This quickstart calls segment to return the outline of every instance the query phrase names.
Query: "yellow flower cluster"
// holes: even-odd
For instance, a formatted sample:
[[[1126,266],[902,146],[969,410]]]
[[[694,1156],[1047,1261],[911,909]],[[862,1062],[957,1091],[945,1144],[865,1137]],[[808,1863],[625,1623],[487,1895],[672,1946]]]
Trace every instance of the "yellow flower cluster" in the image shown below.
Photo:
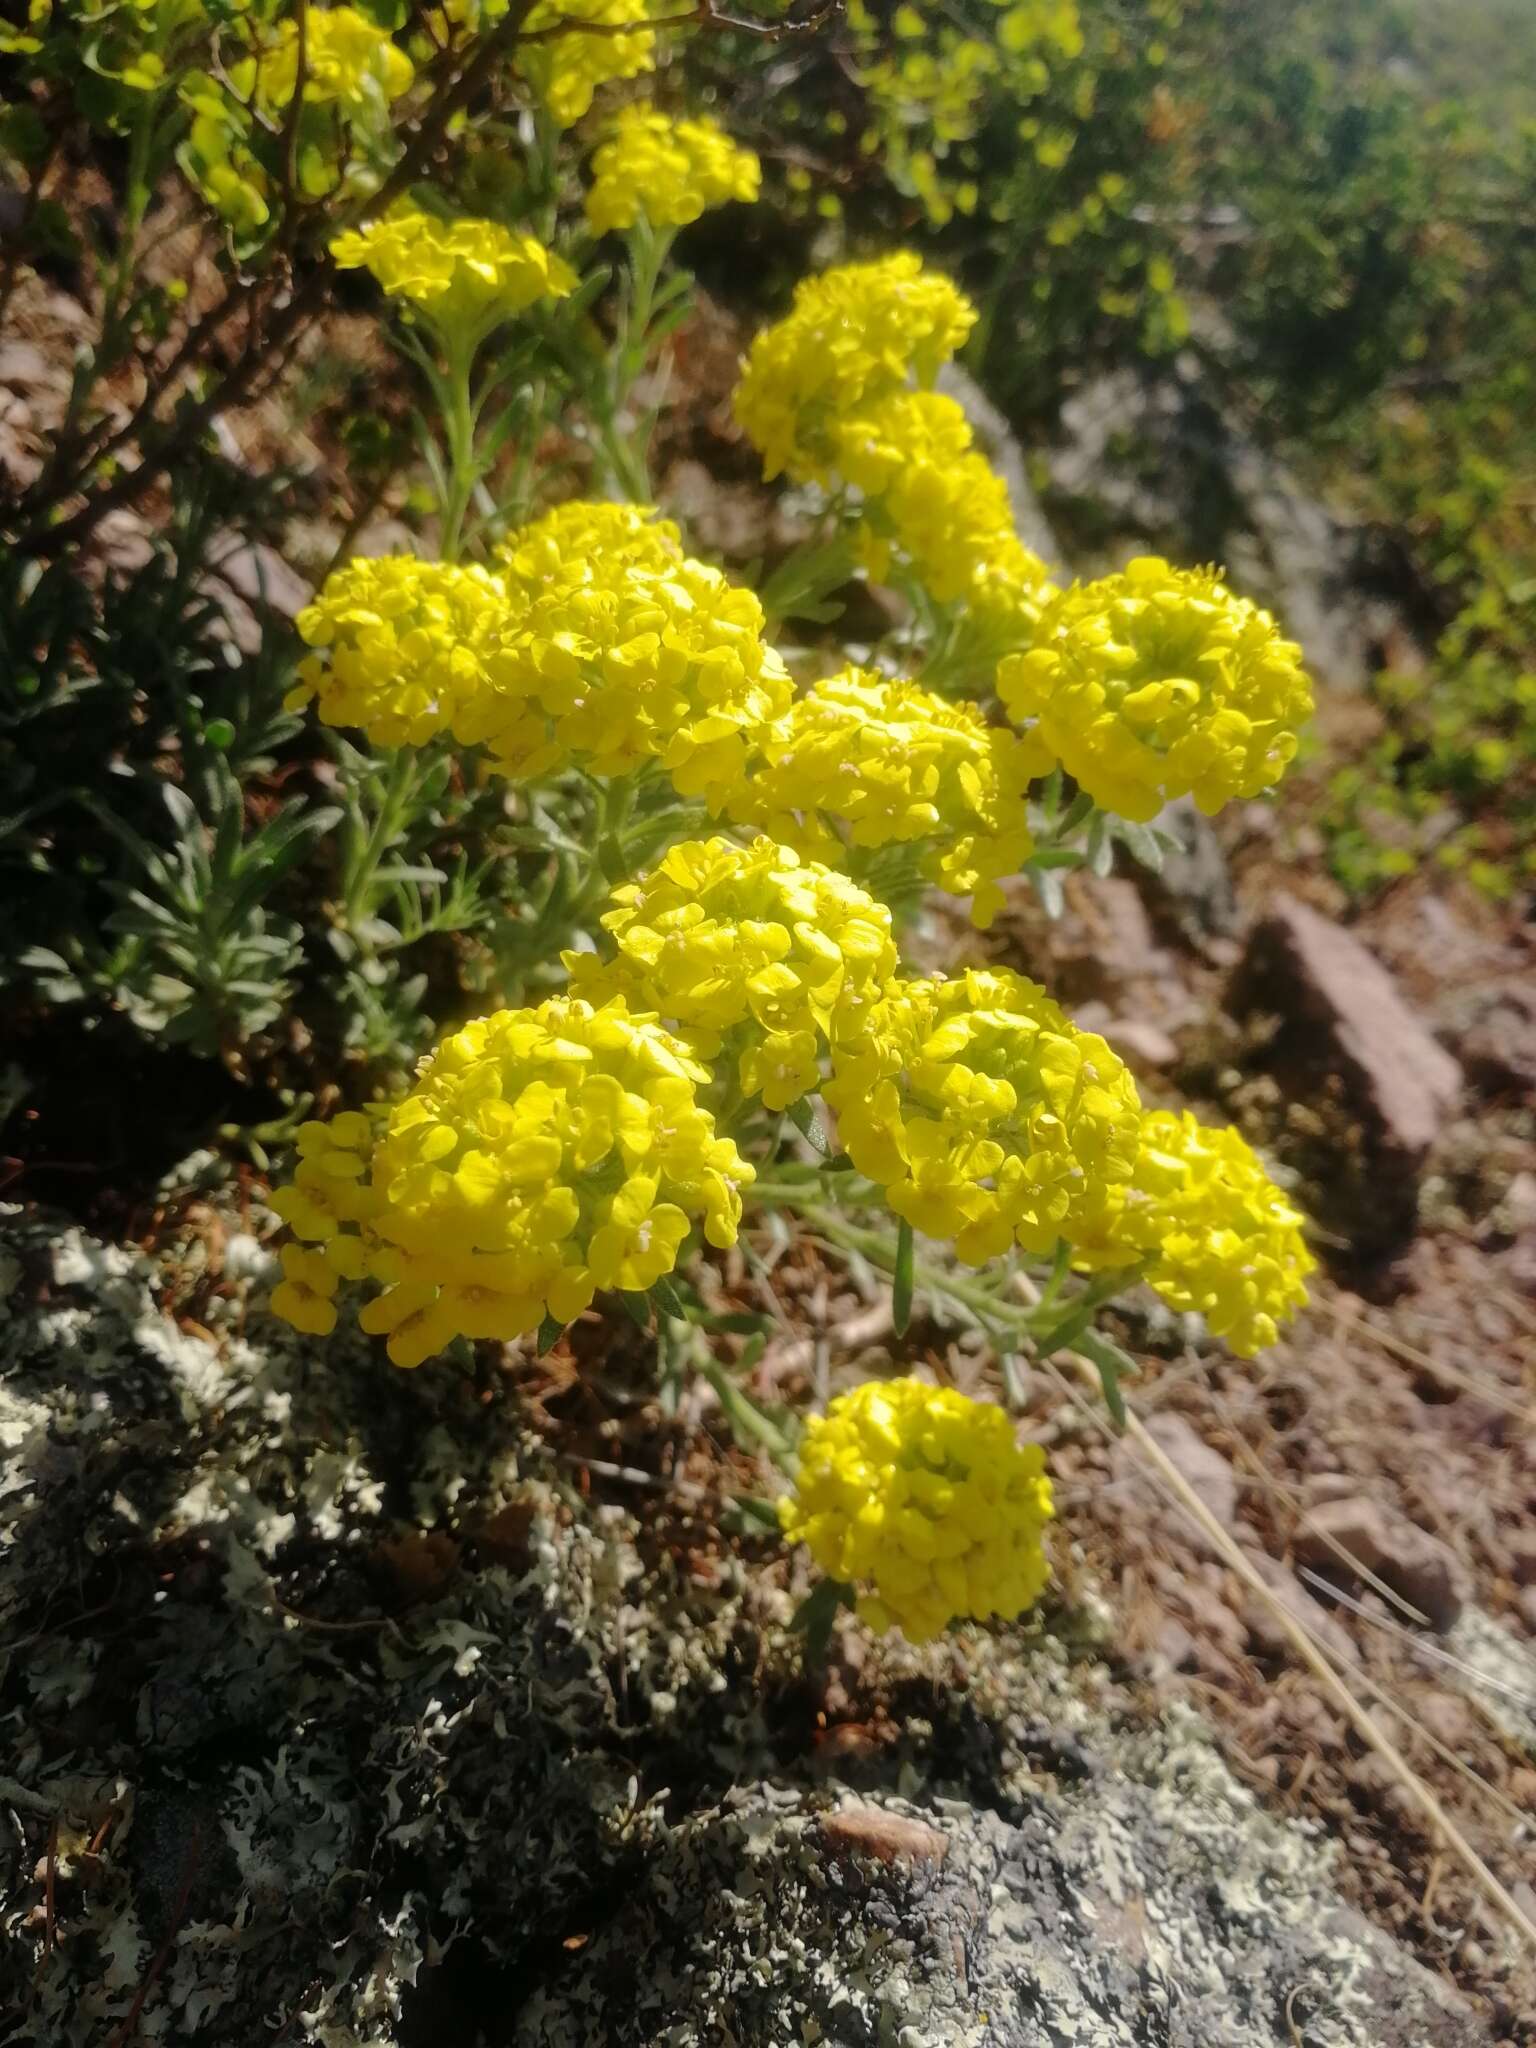
[[[449,728],[468,706],[488,691],[510,627],[511,609],[503,583],[486,569],[403,557],[355,558],[333,573],[295,622],[306,645],[318,651],[300,664],[297,683],[284,702],[294,710],[315,699],[321,718],[333,726],[361,728],[377,745],[423,745]]]
[[[552,578],[565,572],[569,564],[598,558],[611,567],[639,567],[659,574],[685,558],[681,535],[674,521],[660,517],[653,506],[577,499],[565,502],[509,534],[497,552],[496,567],[514,598],[532,599]]]
[[[800,282],[789,315],[756,335],[734,398],[735,417],[762,455],[769,478],[785,471],[800,481],[828,482],[838,467],[840,426],[850,414],[868,415],[879,401],[907,392],[911,379],[927,387],[976,322],[976,310],[945,276],[925,271],[915,253],[902,251],[876,261],[841,266]]]
[[[899,553],[918,582],[940,603],[984,604],[994,611],[1002,600],[1017,612],[1016,635],[1022,639],[1038,618],[1048,590],[1047,568],[1017,539],[1006,485],[972,443],[971,427],[959,402],[941,393],[919,391],[899,394],[867,414],[850,417],[836,432],[837,468],[869,501],[859,541],[865,565],[878,580],[888,574],[893,553]]]
[[[897,982],[872,1013],[860,1041],[834,1052],[832,1078],[822,1092],[838,1116],[840,1139],[859,1170],[881,1186],[893,1211],[927,1236],[953,1239],[960,1259],[974,1265],[1001,1254],[1015,1241],[1027,1250],[1048,1253],[1063,1236],[1072,1240],[1081,1218],[1102,1209],[1108,1188],[1130,1179],[1136,1156],[1141,1107],[1131,1075],[1102,1038],[1077,1028],[1038,985],[1007,969],[970,971],[958,979]]]
[[[381,1204],[368,1179],[376,1133],[374,1120],[362,1112],[343,1112],[327,1123],[311,1121],[300,1126],[297,1136],[298,1162],[292,1184],[275,1191],[270,1204],[301,1242],[287,1244],[280,1255],[284,1279],[274,1291],[270,1305],[275,1313],[306,1334],[329,1335],[338,1320],[334,1298],[342,1277],[357,1278],[365,1268],[366,1234]]]
[[[353,561],[332,574],[296,623],[312,654],[287,702],[296,709],[313,698],[328,724],[360,727],[379,745],[422,744],[447,731],[464,746],[484,744],[502,770],[530,779],[573,764],[603,776],[625,775],[653,758],[665,765],[680,792],[719,802],[745,771],[752,736],[788,707],[793,689],[780,657],[764,642],[762,609],[752,593],[731,586],[719,572],[682,555],[674,527],[639,508],[577,503],[561,507],[508,537],[500,556],[506,572],[403,558]]]
[[[475,1021],[441,1044],[376,1136],[363,1116],[302,1127],[299,1181],[273,1199],[303,1244],[290,1246],[273,1308],[300,1328],[322,1334],[334,1325],[337,1279],[368,1278],[384,1286],[358,1318],[365,1331],[385,1335],[395,1364],[415,1367],[458,1337],[509,1339],[539,1326],[547,1314],[565,1322],[585,1309],[599,1287],[643,1291],[672,1269],[695,1220],[717,1247],[735,1242],[743,1189],[755,1175],[696,1099],[708,1071],[652,1017],[632,1015],[621,1001],[600,1007],[560,997],[531,1010],[506,1011]]]
[[[339,727],[360,727],[376,744],[421,746],[451,728],[494,688],[494,679],[504,667],[513,611],[503,582],[486,568],[401,557],[355,558],[333,573],[296,621],[301,637],[315,652],[300,664],[297,683],[284,702],[293,710],[314,700],[324,722]]]
[[[845,266],[801,284],[789,316],[757,335],[735,397],[736,417],[765,458],[765,471],[829,485],[839,477],[865,501],[857,540],[865,568],[879,579],[889,575],[893,557],[941,604],[965,604],[982,642],[977,658],[988,661],[1027,638],[1049,589],[1047,569],[1017,538],[1005,484],[974,446],[970,422],[956,400],[927,388],[974,323],[974,309],[943,276],[926,272],[909,251],[876,263]]]
[[[564,956],[576,990],[595,998],[622,993],[635,1008],[656,1012],[678,1027],[703,1058],[728,1061],[745,1096],[760,1096],[769,1109],[782,1110],[819,1084],[821,1051],[857,1034],[863,1019],[896,970],[889,911],[846,877],[763,838],[747,849],[718,838],[676,845],[642,881],[616,890],[602,923],[615,940],[616,958],[608,965],[574,952]]]
[[[647,104],[633,104],[620,111],[610,137],[596,151],[593,162],[594,177],[586,199],[586,216],[594,234],[631,229],[642,215],[657,229],[681,226],[730,201],[752,202],[758,197],[761,176],[759,158],[752,152],[736,145],[719,125],[707,118],[676,121]]]
[[[1096,803],[1131,820],[1148,821],[1172,797],[1189,793],[1208,815],[1236,796],[1253,797],[1277,782],[1296,751],[1299,729],[1312,710],[1311,692],[1297,646],[1283,639],[1271,615],[1229,591],[1215,570],[1176,570],[1158,557],[1134,559],[1123,572],[1055,595],[1041,618],[1034,648],[1007,656],[998,670],[998,692],[1016,720],[1034,719],[1044,742]]]
[[[644,0],[536,0],[523,27],[528,37],[545,32],[562,20],[590,22],[601,32],[562,33],[542,42],[524,41],[517,49],[518,67],[536,91],[559,128],[569,128],[589,111],[596,88],[607,82],[635,77],[653,69],[656,37],[645,28],[624,34],[610,31],[657,11]],[[500,0],[495,12],[505,13],[504,0]]]
[[[484,744],[505,770],[531,776],[568,761],[601,776],[625,775],[653,758],[662,762],[680,793],[713,799],[738,781],[746,764],[750,735],[788,706],[793,689],[781,659],[765,642],[763,612],[754,594],[729,584],[719,572],[687,557],[660,570],[626,564],[620,559],[575,556],[520,607],[492,688],[474,700],[453,728],[461,744]]]
[[[795,1492],[779,1502],[780,1522],[789,1541],[805,1541],[818,1565],[832,1578],[860,1588],[856,1611],[877,1632],[899,1627],[912,1642],[929,1641],[958,1617],[1014,1619],[1038,1598],[1049,1576],[1041,1539],[1054,1507],[1040,1447],[1017,1445],[1010,1422],[1000,1408],[907,1378],[867,1383],[833,1400],[825,1416],[810,1419],[804,1435]]]
[[[947,700],[917,686],[853,666],[814,686],[757,738],[757,754],[747,774],[725,797],[726,812],[737,823],[755,823],[777,840],[832,859],[842,843],[837,825],[859,849],[928,842],[921,865],[924,877],[952,893],[972,895],[974,922],[985,929],[1003,903],[997,879],[1015,873],[1033,848],[1025,811],[1028,784],[1052,766],[1039,747],[1009,729],[989,726],[977,706]]]
[[[1307,1302],[1306,1279],[1316,1264],[1303,1238],[1304,1218],[1272,1180],[1258,1157],[1236,1129],[1203,1127],[1189,1112],[1154,1111],[1144,1114],[1131,1180],[1106,1190],[1102,1209],[1073,1235],[1074,1262],[1086,1271],[1149,1261],[1145,1277],[1176,1309],[1198,1312],[1238,1356],[1248,1357],[1276,1341],[1279,1326]]]
[[[338,235],[328,246],[339,268],[367,268],[389,295],[406,299],[430,316],[447,335],[477,337],[490,325],[509,318],[541,299],[565,297],[578,282],[569,265],[532,236],[484,219],[444,219],[403,201],[370,225]]]
[[[351,6],[322,7],[310,5],[305,13],[303,97],[306,103],[335,105],[348,115],[394,101],[410,89],[416,73],[410,60],[370,16]],[[298,76],[299,42],[297,22],[290,16],[277,24],[271,41],[229,67],[229,82],[238,100],[269,113],[285,108],[292,100]]]

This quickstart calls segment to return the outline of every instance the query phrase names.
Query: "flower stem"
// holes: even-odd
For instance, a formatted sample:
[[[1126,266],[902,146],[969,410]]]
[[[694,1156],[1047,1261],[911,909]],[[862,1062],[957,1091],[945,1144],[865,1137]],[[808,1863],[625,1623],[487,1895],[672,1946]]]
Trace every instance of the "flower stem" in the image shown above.
[[[441,558],[448,563],[458,561],[461,552],[464,522],[479,474],[475,450],[475,408],[470,387],[474,345],[447,336],[447,372],[444,384],[443,424],[447,456],[447,491],[442,510]]]

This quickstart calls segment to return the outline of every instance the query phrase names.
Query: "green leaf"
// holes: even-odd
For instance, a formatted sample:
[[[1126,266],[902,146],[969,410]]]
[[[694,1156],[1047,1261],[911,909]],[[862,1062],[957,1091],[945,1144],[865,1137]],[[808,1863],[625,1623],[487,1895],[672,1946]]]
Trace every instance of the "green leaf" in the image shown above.
[[[751,1536],[780,1535],[782,1531],[776,1504],[772,1501],[749,1495],[734,1495],[726,1502],[721,1515],[722,1526],[732,1533]]]
[[[1065,910],[1065,897],[1059,875],[1052,870],[1033,867],[1029,872],[1046,915],[1054,921],[1060,919]]]
[[[775,1462],[788,1469],[793,1465],[798,1437],[792,1418],[778,1420],[739,1385],[728,1368],[716,1359],[706,1357],[698,1362],[698,1370],[714,1391],[723,1413],[739,1446],[750,1453],[765,1451]]]
[[[1114,828],[1115,835],[1126,847],[1133,859],[1153,873],[1162,873],[1167,842],[1166,837],[1144,824],[1117,818]]]
[[[1137,1363],[1118,1346],[1097,1332],[1089,1330],[1074,1339],[1071,1347],[1097,1367],[1104,1397],[1117,1433],[1123,1433],[1127,1424],[1127,1413],[1120,1385],[1122,1376],[1136,1374]]]
[[[805,1636],[805,1657],[808,1665],[819,1665],[826,1660],[834,1620],[841,1607],[854,1607],[856,1595],[849,1585],[831,1578],[821,1580],[797,1608],[789,1625],[792,1630]]]
[[[542,1359],[551,1352],[564,1334],[567,1325],[557,1318],[546,1313],[539,1325],[536,1340],[537,1355]]]
[[[692,1321],[690,1304],[670,1275],[663,1275],[649,1288],[649,1297],[659,1313],[681,1321]]]
[[[893,1327],[898,1337],[904,1337],[910,1325],[913,1295],[914,1237],[912,1227],[904,1218],[899,1224],[892,1287],[892,1315]]]
[[[647,1294],[621,1290],[619,1294],[620,1301],[626,1313],[637,1329],[649,1335],[652,1326],[651,1299]]]
[[[832,1157],[833,1147],[810,1098],[804,1095],[788,1106],[785,1113],[794,1126],[818,1154],[824,1159]]]

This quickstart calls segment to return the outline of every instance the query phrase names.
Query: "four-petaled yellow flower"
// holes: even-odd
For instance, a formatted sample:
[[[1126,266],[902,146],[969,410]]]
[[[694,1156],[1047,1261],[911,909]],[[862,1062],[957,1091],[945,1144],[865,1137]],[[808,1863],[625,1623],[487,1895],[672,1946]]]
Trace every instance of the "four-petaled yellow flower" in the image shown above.
[[[755,337],[734,400],[738,421],[763,455],[766,474],[850,487],[862,501],[854,538],[864,568],[883,581],[898,567],[940,605],[960,607],[949,662],[953,674],[990,673],[1001,655],[1027,643],[1051,588],[1046,567],[1018,538],[1006,486],[974,444],[970,422],[957,400],[930,388],[943,363],[963,341],[976,315],[968,301],[943,276],[925,271],[909,251],[876,262],[844,266],[800,285],[790,314]]]
[[[1284,639],[1271,615],[1230,591],[1214,569],[1176,570],[1157,557],[1134,559],[1122,573],[1057,594],[1038,622],[1037,645],[1006,657],[998,671],[998,693],[1016,720],[1033,719],[1045,743],[1096,803],[1131,820],[1149,821],[1169,798],[1189,794],[1210,815],[1234,797],[1254,797],[1278,781],[1296,752],[1300,728],[1312,711],[1311,691],[1298,647]]]
[[[414,303],[455,344],[479,338],[490,327],[523,311],[540,299],[565,297],[578,282],[569,265],[533,236],[488,220],[469,218],[448,220],[402,201],[381,218],[360,229],[344,232],[331,241],[330,252],[340,268],[367,268],[388,294]]]
[[[675,228],[697,219],[704,212],[733,200],[751,202],[758,198],[761,172],[756,154],[735,144],[719,125],[706,117],[676,121],[646,103],[629,105],[618,114],[611,135],[598,147],[593,160],[593,181],[586,198],[587,221],[595,234],[632,228],[642,216],[655,228]]]
[[[612,963],[600,964],[589,954],[567,953],[574,988],[591,996],[621,994],[636,1008],[657,1012],[680,1031],[702,1056],[734,1068],[742,1093],[780,1111],[819,1084],[821,1055],[828,1047],[857,1034],[862,1018],[896,971],[890,912],[846,877],[763,838],[747,849],[718,838],[675,846],[642,881],[614,891],[613,908],[601,919],[618,949]]]
[[[835,435],[837,469],[867,500],[858,540],[864,565],[879,581],[898,559],[935,601],[985,610],[993,620],[993,656],[1027,640],[1052,589],[1045,565],[1018,539],[1006,485],[973,444],[970,424],[958,402],[941,392],[900,392],[842,423]]]
[[[1072,1234],[1074,1263],[1087,1271],[1146,1262],[1145,1279],[1177,1309],[1201,1313],[1212,1332],[1246,1358],[1277,1341],[1278,1328],[1307,1303],[1306,1279],[1316,1265],[1303,1237],[1305,1219],[1271,1178],[1260,1159],[1236,1129],[1203,1127],[1190,1112],[1151,1111],[1143,1116],[1131,1179],[1108,1190],[1098,1213],[1082,1220]]]
[[[844,839],[859,849],[920,845],[924,877],[953,894],[971,894],[973,922],[985,929],[1003,904],[999,878],[1016,873],[1033,848],[1025,806],[1029,784],[1053,765],[1041,747],[1005,727],[990,726],[977,706],[949,701],[914,684],[851,667],[815,685],[757,737],[757,752],[746,774],[725,793],[724,811],[736,823],[756,823],[774,838],[829,861],[838,859]]]
[[[503,771],[531,777],[563,762],[612,778],[658,760],[682,794],[716,800],[745,771],[751,736],[788,705],[793,691],[785,664],[765,640],[762,608],[753,593],[730,584],[720,572],[688,557],[657,567],[589,553],[573,530],[563,563],[548,557],[548,573],[515,604],[511,631],[486,689],[453,722],[461,744],[484,744]]]
[[[1130,1179],[1136,1156],[1141,1106],[1129,1071],[1101,1037],[1077,1028],[1039,986],[1008,969],[970,971],[958,978],[895,982],[855,1042],[834,1050],[832,1078],[822,1093],[837,1112],[840,1138],[858,1169],[881,1186],[892,1210],[928,1237],[953,1239],[960,1259],[975,1265],[1004,1253],[1013,1242],[1032,1252],[1050,1252],[1061,1238],[1071,1239],[1080,1217],[1099,1212],[1110,1189]]]
[[[810,1419],[803,1437],[795,1492],[780,1502],[781,1525],[790,1541],[804,1541],[824,1573],[859,1589],[857,1612],[877,1631],[898,1627],[913,1643],[930,1640],[958,1617],[1013,1619],[1037,1600],[1049,1576],[1041,1536],[1053,1513],[1052,1490],[1038,1445],[1018,1446],[1010,1419],[997,1407],[908,1378],[867,1383],[833,1400],[826,1415]]]

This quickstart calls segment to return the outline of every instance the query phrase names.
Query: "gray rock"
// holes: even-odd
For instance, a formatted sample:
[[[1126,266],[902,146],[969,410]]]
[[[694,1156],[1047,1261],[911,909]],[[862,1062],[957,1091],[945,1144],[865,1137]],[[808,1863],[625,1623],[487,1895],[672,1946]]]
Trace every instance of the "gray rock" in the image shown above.
[[[940,1834],[943,1850],[915,1858],[842,1852],[843,1813],[806,1792],[775,1785],[735,1793],[673,1831],[637,1889],[560,1980],[535,1992],[515,2029],[516,2048],[710,2048],[726,2042],[759,2048],[811,2041],[852,2048],[1041,2048],[1135,2048],[1154,2040],[1191,2048],[1256,2048],[1303,2039],[1318,2048],[1469,2048],[1483,2036],[1459,2002],[1356,1915],[1317,1891],[1299,1840],[1264,1821],[1218,1768],[1199,1735],[1174,1729],[1124,1757],[1125,1768],[1031,1798],[1009,1815],[938,1799],[920,1809],[892,1796],[879,1802],[890,1826]]]
[[[1233,932],[1238,922],[1236,898],[1226,858],[1212,822],[1199,811],[1191,798],[1181,797],[1166,805],[1155,821],[1156,829],[1174,841],[1165,851],[1161,869],[1156,875],[1145,872],[1137,878],[1149,901],[1162,906],[1188,939],[1196,941]]]
[[[1470,1591],[1465,1569],[1447,1545],[1397,1512],[1371,1500],[1353,1495],[1312,1505],[1295,1541],[1296,1556],[1303,1562],[1336,1571],[1342,1566],[1339,1551],[1373,1574],[1417,1610],[1438,1632],[1445,1633],[1458,1621]]]
[[[1282,895],[1252,932],[1228,993],[1228,1008],[1235,1017],[1259,1014],[1277,1021],[1259,1061],[1280,1078],[1284,1092],[1297,1102],[1326,1102],[1331,1089],[1340,1119],[1334,1131],[1321,1131],[1322,1149],[1337,1152],[1314,1177],[1328,1220],[1363,1254],[1379,1254],[1411,1234],[1416,1219],[1418,1182],[1427,1153],[1459,1100],[1462,1070],[1407,1005],[1390,973],[1349,932],[1300,901]]]
[[[1175,1040],[1159,1026],[1148,1019],[1137,1017],[1126,1018],[1111,1016],[1097,1027],[1110,1045],[1135,1069],[1156,1071],[1173,1067],[1179,1056],[1179,1049]]]
[[[1288,1614],[1331,1652],[1348,1662],[1354,1659],[1354,1646],[1346,1630],[1282,1563],[1254,1545],[1248,1546],[1248,1561]],[[1250,1643],[1263,1655],[1290,1657],[1295,1653],[1292,1643],[1269,1606],[1255,1595],[1245,1599],[1242,1617]]]
[[[1450,1028],[1469,1077],[1481,1091],[1490,1095],[1510,1094],[1536,1100],[1536,989],[1527,970],[1517,979],[1453,993],[1447,999],[1454,1018]]]
[[[1005,482],[1018,536],[1058,577],[1069,573],[1065,556],[1030,481],[1026,459],[1021,445],[1006,417],[969,373],[953,361],[940,368],[936,387],[959,403],[982,449]]]
[[[1224,395],[1197,351],[1187,349],[1170,369],[1147,374],[1128,367],[1087,379],[1061,408],[1059,438],[1047,457],[1055,491],[1092,507],[1091,526],[1106,566],[1154,549],[1184,563],[1213,559],[1225,565],[1234,587],[1270,607],[1303,650],[1309,667],[1324,684],[1362,690],[1389,650],[1393,666],[1408,666],[1421,657],[1418,624],[1398,596],[1412,582],[1404,564],[1381,562],[1374,536],[1317,497],[1226,408]],[[1219,354],[1227,337],[1213,333],[1207,340]]]

